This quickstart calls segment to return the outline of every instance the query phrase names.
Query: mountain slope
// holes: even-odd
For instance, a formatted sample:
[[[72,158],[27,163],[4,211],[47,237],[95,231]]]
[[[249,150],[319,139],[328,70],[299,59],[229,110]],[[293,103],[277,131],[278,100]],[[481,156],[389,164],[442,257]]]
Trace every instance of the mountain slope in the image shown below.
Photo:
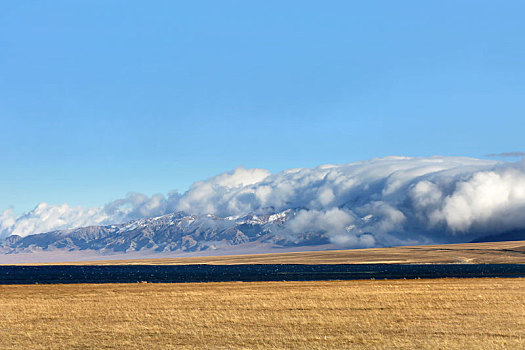
[[[518,241],[525,240],[525,230],[512,230],[514,231],[510,231],[502,233],[485,236],[476,239],[471,241],[471,243],[494,242],[514,241]]]
[[[234,217],[222,218],[212,215],[190,215],[180,212],[158,217],[132,221],[121,225],[95,226],[37,234],[24,237],[16,236],[11,236],[5,239],[0,245],[0,252],[7,253],[14,253],[65,250],[70,251],[93,250],[103,253],[122,252],[168,252],[173,251],[192,252],[218,249],[250,243],[266,243],[277,246],[288,246],[315,245],[329,243],[328,239],[319,234],[309,234],[295,235],[293,239],[288,237],[283,229],[284,222],[295,215],[295,211],[287,210],[279,213],[263,215],[250,214],[242,217]]]

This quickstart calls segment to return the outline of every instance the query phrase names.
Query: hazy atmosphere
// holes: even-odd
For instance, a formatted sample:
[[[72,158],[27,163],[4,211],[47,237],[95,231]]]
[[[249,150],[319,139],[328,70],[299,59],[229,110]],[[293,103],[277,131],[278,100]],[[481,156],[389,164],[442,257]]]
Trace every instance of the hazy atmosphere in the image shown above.
[[[282,225],[280,234],[292,240],[295,234],[309,232],[325,235],[332,244],[351,247],[386,246],[400,244],[467,241],[486,235],[525,228],[525,171],[523,145],[525,31],[523,2],[445,1],[433,4],[414,1],[352,3],[345,1],[316,3],[270,1],[261,4],[233,1],[152,2],[114,1],[100,6],[88,1],[3,2],[0,13],[0,238],[94,225],[110,225],[182,211],[189,215],[212,214],[229,221],[248,214],[276,214],[292,209],[295,215]]]
[[[360,1],[122,0],[0,0],[0,349],[525,349],[525,64],[525,0]]]
[[[108,225],[180,211],[190,214],[212,214],[233,219],[251,213],[259,214],[278,213],[290,209],[297,210],[297,215],[284,224],[283,235],[292,235],[307,232],[325,234],[331,242],[342,246],[365,247],[403,244],[463,241],[492,233],[499,233],[525,227],[525,219],[522,214],[525,207],[525,162],[507,163],[469,158],[437,157],[417,158],[388,157],[343,165],[325,165],[315,168],[296,168],[273,174],[264,169],[251,169],[239,168],[193,184],[186,193],[171,192],[167,195],[158,194],[150,197],[137,192],[99,207],[72,207],[66,204],[56,205],[41,203],[35,209],[17,217],[9,211],[4,211],[0,223],[2,236],[13,234],[24,236],[29,234],[92,225]]]

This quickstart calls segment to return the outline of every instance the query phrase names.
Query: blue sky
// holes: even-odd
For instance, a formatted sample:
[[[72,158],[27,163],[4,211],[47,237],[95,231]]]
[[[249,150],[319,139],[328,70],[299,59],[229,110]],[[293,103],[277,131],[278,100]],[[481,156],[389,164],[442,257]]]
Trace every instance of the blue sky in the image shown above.
[[[525,3],[521,1],[455,1],[376,1],[360,2],[340,1],[185,1],[0,1],[0,210],[11,207],[18,212],[29,210],[41,201],[74,205],[100,205],[133,191],[149,194],[185,189],[193,182],[239,166],[266,168],[273,172],[289,168],[348,162],[387,155],[425,156],[438,154],[481,157],[489,153],[522,151],[525,102],[525,20]]]

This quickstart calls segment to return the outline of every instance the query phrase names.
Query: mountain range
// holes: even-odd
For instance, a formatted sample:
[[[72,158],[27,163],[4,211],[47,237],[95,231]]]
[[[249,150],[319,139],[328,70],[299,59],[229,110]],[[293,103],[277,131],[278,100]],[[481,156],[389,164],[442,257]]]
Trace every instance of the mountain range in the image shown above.
[[[298,235],[289,236],[283,228],[285,222],[296,214],[296,210],[289,209],[281,212],[261,215],[251,214],[239,217],[220,217],[213,215],[189,215],[183,212],[178,212],[158,217],[135,220],[124,224],[101,226],[91,226],[73,229],[55,231],[25,236],[11,235],[0,242],[0,253],[6,254],[51,251],[96,251],[100,253],[119,253],[142,252],[154,253],[161,252],[196,252],[210,250],[222,250],[237,246],[249,244],[256,244],[274,247],[301,246],[320,245],[330,243],[328,238],[318,233],[306,233]]]
[[[161,253],[192,254],[222,254],[230,252],[236,253],[253,252],[268,252],[276,249],[285,250],[305,248],[314,249],[334,248],[328,236],[318,231],[291,234],[285,226],[287,222],[295,217],[301,209],[289,209],[279,212],[269,209],[264,214],[256,213],[240,216],[221,217],[209,214],[203,215],[190,215],[182,211],[157,217],[140,219],[121,224],[82,227],[73,229],[61,230],[24,236],[10,235],[0,242],[0,254],[7,255],[22,253],[55,253],[59,252],[76,253],[95,253],[99,255],[130,254],[149,255]],[[472,242],[483,242],[513,240],[525,240],[525,230],[515,230],[476,239]]]

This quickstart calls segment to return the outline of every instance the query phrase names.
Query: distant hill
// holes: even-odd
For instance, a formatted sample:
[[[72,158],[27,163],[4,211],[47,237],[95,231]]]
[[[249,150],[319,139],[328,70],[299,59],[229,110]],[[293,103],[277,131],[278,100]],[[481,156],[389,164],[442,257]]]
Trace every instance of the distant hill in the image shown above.
[[[342,250],[307,251],[259,254],[198,256],[182,257],[176,255],[171,257],[159,258],[159,254],[147,256],[130,257],[130,253],[110,256],[99,256],[95,259],[89,260],[89,257],[82,260],[76,255],[62,256],[62,263],[55,260],[41,261],[45,264],[58,265],[188,265],[197,264],[220,265],[255,264],[524,264],[525,270],[525,241],[511,241],[505,242],[470,243],[434,245],[408,246],[385,248],[358,249]],[[4,263],[19,264],[20,260],[12,260]],[[27,264],[35,264],[34,261]],[[35,265],[39,265],[38,260]]]
[[[512,230],[514,231],[510,231],[503,233],[490,235],[482,237],[476,239],[471,241],[471,243],[492,242],[514,241],[518,241],[525,240],[525,230]]]
[[[126,255],[132,257],[159,255],[167,256],[180,255],[212,255],[262,253],[293,251],[336,249],[325,234],[313,231],[290,235],[286,228],[286,223],[297,215],[298,209],[289,209],[281,212],[270,211],[265,214],[251,214],[233,217],[220,217],[213,215],[190,215],[183,212],[178,212],[158,217],[136,220],[123,224],[100,226],[93,226],[36,234],[23,237],[15,235],[9,236],[0,242],[0,253],[5,258],[10,256],[13,261],[15,255],[25,259],[22,255],[32,255],[47,254],[51,257],[63,254],[69,255],[74,254],[79,258],[84,255],[88,259],[88,255]],[[517,230],[500,234],[495,234],[476,239],[471,243],[525,240],[525,230]]]
[[[294,209],[281,212],[262,215],[249,214],[239,217],[228,217],[224,218],[213,215],[190,215],[180,212],[153,218],[136,220],[119,225],[93,226],[36,234],[23,237],[13,235],[0,242],[0,253],[9,254],[15,253],[93,251],[101,253],[130,253],[134,252],[151,253],[173,252],[192,253],[203,251],[227,250],[228,248],[249,245],[284,247],[316,246],[330,243],[328,239],[321,234],[307,232],[289,237],[283,233],[283,223],[295,215]]]

